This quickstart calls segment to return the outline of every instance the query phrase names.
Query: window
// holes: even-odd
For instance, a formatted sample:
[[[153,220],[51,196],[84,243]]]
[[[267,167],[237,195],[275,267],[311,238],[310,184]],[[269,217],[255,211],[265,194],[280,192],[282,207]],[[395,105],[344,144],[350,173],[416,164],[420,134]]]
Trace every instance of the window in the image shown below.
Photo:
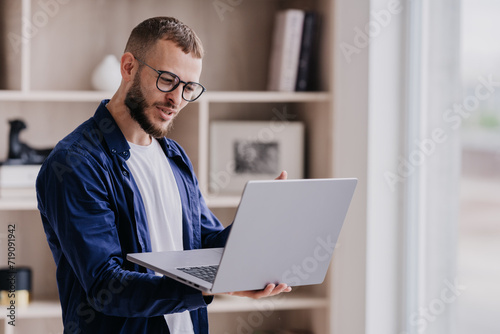
[[[466,288],[458,303],[457,334],[475,333],[488,334],[500,333],[500,302],[498,296],[500,296],[500,267],[497,262],[500,251],[500,41],[497,33],[500,29],[498,18],[500,14],[500,1],[490,0],[462,0],[462,26],[461,35],[462,73],[463,97],[469,101],[463,113],[464,117],[460,124],[462,159],[460,210],[460,221],[458,239],[458,277]]]

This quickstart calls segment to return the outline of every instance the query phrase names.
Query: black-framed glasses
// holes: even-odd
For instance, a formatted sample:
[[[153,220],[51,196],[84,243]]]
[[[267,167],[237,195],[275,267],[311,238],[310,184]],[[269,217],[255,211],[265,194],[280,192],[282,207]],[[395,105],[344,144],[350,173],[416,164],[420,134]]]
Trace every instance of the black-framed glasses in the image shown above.
[[[171,72],[158,70],[145,63],[145,62],[137,58],[136,59],[138,62],[152,69],[158,73],[158,77],[156,83],[158,90],[165,92],[170,92],[175,90],[181,82],[183,84],[182,97],[185,101],[192,102],[198,99],[206,90],[204,86],[199,83],[195,82],[187,82],[183,81],[175,74]]]

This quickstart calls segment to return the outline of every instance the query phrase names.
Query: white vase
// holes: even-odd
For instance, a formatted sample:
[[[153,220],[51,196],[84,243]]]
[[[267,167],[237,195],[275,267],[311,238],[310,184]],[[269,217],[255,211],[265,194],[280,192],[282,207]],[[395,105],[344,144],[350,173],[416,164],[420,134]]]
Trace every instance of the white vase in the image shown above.
[[[93,88],[97,90],[106,91],[115,91],[119,86],[121,82],[120,62],[115,56],[110,54],[111,55],[106,55],[93,72],[91,80]]]

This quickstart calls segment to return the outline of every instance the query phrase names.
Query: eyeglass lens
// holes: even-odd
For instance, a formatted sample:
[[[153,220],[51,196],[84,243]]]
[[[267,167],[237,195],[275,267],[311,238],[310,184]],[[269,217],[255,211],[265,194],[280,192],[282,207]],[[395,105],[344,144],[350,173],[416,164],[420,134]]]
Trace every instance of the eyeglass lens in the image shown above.
[[[166,72],[163,72],[158,79],[157,83],[158,87],[161,91],[167,92],[171,91],[176,88],[180,81],[179,77]],[[185,100],[190,101],[197,99],[203,92],[203,86],[197,83],[191,82],[185,84],[183,88],[182,95]]]

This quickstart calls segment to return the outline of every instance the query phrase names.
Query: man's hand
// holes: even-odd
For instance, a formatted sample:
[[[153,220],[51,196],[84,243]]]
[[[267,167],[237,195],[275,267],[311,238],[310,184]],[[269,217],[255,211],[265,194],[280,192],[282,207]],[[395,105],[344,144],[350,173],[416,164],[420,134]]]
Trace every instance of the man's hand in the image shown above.
[[[293,289],[286,284],[282,283],[278,285],[272,284],[268,284],[265,289],[261,290],[243,291],[227,293],[229,295],[244,297],[248,297],[253,299],[257,299],[274,296],[284,292],[289,292]]]

